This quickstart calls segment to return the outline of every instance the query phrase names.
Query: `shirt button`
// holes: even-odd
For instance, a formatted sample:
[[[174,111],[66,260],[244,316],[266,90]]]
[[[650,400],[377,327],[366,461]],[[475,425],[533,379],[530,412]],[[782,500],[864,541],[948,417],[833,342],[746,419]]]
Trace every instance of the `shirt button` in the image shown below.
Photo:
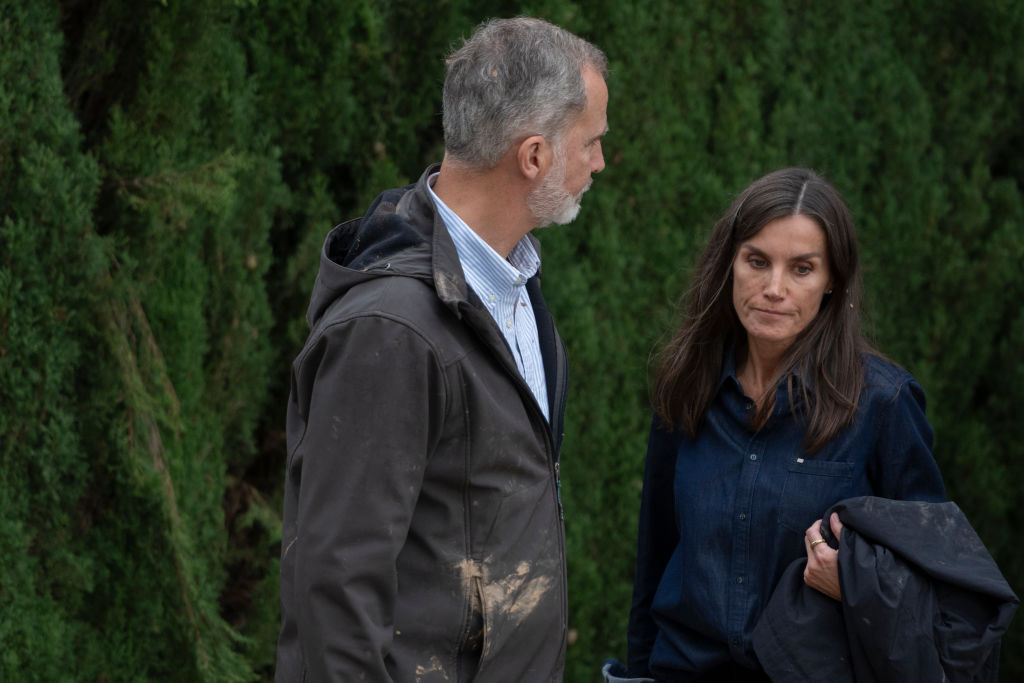
[[[752,461],[756,461],[757,459],[757,455],[753,453],[752,452],[749,456],[750,460]]]
[[[510,329],[513,327],[513,320],[511,319],[507,319],[506,322],[506,326],[509,330]]]
[[[740,521],[744,521],[746,518],[746,514],[744,513],[740,513],[738,517],[738,518]]]
[[[492,294],[488,297],[488,301],[493,304],[496,300],[496,296]]]
[[[736,578],[736,583],[738,584],[742,584],[743,582],[743,577],[741,576]]]

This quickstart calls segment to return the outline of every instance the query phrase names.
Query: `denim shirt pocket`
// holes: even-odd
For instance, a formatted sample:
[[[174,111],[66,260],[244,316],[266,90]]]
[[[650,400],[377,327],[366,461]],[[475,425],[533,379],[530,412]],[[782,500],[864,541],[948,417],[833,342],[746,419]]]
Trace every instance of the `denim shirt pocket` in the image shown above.
[[[854,464],[850,462],[842,462],[799,458],[791,461],[788,466],[779,506],[779,523],[784,527],[802,535],[814,521],[820,518],[827,508],[842,499],[852,495]]]

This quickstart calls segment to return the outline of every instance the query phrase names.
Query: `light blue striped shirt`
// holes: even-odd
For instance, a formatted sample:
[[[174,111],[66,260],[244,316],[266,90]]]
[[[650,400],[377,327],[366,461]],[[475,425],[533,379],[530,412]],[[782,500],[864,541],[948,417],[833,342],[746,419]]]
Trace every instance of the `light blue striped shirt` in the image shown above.
[[[545,417],[550,421],[545,377],[534,312],[525,286],[528,279],[536,273],[540,265],[540,257],[525,235],[511,251],[506,261],[433,193],[432,186],[438,174],[434,173],[428,181],[431,196],[452,238],[469,286],[480,298],[504,335],[521,375],[529,386]]]

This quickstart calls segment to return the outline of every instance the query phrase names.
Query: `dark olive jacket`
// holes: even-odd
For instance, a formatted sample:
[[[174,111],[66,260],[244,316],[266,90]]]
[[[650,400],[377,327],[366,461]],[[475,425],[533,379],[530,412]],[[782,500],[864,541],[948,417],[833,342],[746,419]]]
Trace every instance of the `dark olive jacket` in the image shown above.
[[[277,653],[277,681],[561,681],[567,630],[564,534],[558,488],[558,457],[567,384],[566,354],[541,297],[538,275],[527,284],[537,320],[549,396],[550,426],[518,369],[499,328],[467,284],[453,243],[430,198],[425,182],[436,167],[429,168],[415,185],[382,193],[363,218],[335,227],[326,240],[308,314],[310,336],[293,364],[287,424],[288,452],[281,562],[282,624]]]

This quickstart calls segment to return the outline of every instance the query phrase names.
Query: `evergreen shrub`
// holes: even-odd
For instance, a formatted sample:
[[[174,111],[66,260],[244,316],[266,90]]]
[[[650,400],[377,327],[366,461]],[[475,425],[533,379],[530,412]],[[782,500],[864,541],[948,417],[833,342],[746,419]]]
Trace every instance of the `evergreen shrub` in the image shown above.
[[[1024,586],[1024,553],[1013,532],[1021,524],[1024,426],[1015,411],[1024,398],[1024,281],[1018,275],[1024,250],[1024,61],[1024,5],[997,0],[828,3],[565,0],[422,3],[361,0],[2,0],[0,8],[0,539],[0,681],[272,681],[278,618],[277,580],[288,368],[306,333],[304,316],[323,238],[333,224],[360,214],[381,189],[410,182],[443,153],[440,119],[443,57],[487,17],[527,14],[548,18],[602,46],[611,63],[606,162],[573,225],[542,230],[545,295],[569,348],[572,377],[562,468],[569,559],[570,631],[566,681],[595,681],[604,657],[624,657],[640,487],[648,425],[650,358],[677,321],[678,303],[694,261],[720,211],[754,178],[784,165],[810,165],[834,182],[850,202],[860,234],[869,329],[881,349],[916,375],[925,388],[949,496],[960,504],[1014,587]],[[1003,680],[1024,679],[1024,628],[1014,623],[1003,647]]]

